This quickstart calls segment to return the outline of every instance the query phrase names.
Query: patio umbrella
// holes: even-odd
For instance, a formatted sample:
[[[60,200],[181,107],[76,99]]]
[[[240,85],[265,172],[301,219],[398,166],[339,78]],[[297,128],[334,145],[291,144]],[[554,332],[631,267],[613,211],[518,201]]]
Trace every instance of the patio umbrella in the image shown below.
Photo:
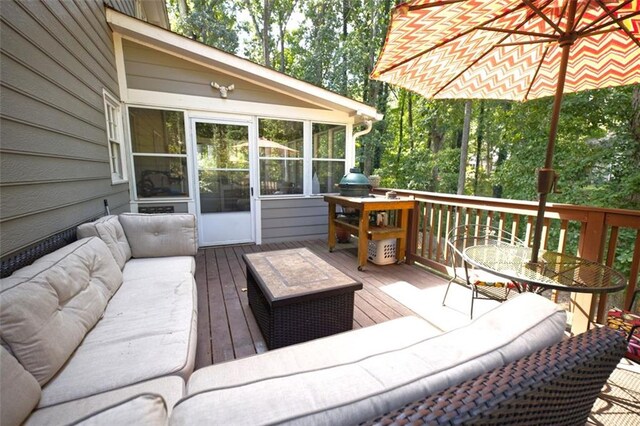
[[[265,138],[261,137],[258,140],[258,148],[269,148],[273,149],[282,150],[283,154],[289,152],[297,153],[298,151],[296,150],[274,141]],[[244,143],[237,144],[236,147],[246,147],[250,144],[247,142],[242,142]]]
[[[416,0],[395,6],[384,48],[370,77],[409,89],[429,98],[476,98],[526,100],[555,95],[544,167],[538,170],[539,205],[533,242],[532,263],[537,261],[547,196],[552,190],[557,176],[552,167],[554,147],[563,93],[631,84],[640,82],[640,1],[584,0]]]

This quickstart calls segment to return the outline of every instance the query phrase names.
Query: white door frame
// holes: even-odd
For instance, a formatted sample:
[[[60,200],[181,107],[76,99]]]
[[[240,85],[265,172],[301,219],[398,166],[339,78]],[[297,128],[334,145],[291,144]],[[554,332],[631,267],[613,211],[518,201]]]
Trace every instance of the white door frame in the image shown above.
[[[191,157],[191,179],[195,203],[195,213],[197,217],[199,245],[204,246],[211,245],[204,242],[203,237],[203,230],[201,217],[200,200],[198,159],[196,134],[195,127],[197,122],[228,125],[242,125],[247,126],[248,130],[249,153],[250,205],[250,216],[251,236],[250,240],[228,240],[215,245],[221,245],[256,242],[257,215],[257,211],[259,207],[257,201],[257,192],[255,186],[257,171],[256,165],[257,159],[256,130],[254,117],[240,116],[236,117],[225,114],[190,114],[188,118],[189,120],[189,134]]]

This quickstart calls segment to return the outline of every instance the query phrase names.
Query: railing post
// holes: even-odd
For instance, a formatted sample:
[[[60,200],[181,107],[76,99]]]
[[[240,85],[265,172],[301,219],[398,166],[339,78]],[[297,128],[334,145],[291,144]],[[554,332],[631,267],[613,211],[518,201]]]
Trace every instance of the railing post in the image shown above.
[[[407,232],[406,263],[410,265],[414,264],[414,258],[417,248],[417,240],[419,224],[419,214],[418,209],[419,203],[415,200],[413,209],[409,210]]]
[[[605,222],[605,214],[602,212],[588,212],[587,221],[583,225],[578,246],[578,256],[591,261],[600,262],[602,256],[603,246],[606,229]],[[572,327],[571,330],[574,335],[581,333],[589,329],[591,321],[594,315],[596,306],[594,302],[594,295],[587,293],[572,293],[571,298],[571,309],[573,313]]]

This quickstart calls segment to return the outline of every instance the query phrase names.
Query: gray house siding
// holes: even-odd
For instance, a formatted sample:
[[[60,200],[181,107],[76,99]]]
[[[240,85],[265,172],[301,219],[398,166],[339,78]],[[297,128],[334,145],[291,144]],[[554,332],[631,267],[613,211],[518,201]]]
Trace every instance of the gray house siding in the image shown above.
[[[268,243],[297,240],[326,239],[328,230],[328,210],[327,203],[321,198],[297,198],[293,199],[262,199],[261,205],[262,243]]]
[[[127,85],[130,89],[135,89],[219,98],[219,91],[210,87],[210,82],[214,81],[224,86],[234,84],[235,88],[230,97],[238,101],[246,101],[318,109],[318,107],[292,97],[277,93],[269,89],[211,69],[141,45],[127,40],[123,40],[123,49],[124,53]]]
[[[104,117],[103,88],[117,97],[118,87],[111,31],[106,24],[103,0],[63,1],[0,1],[0,87],[1,91],[0,114],[0,256],[5,257],[57,232],[74,226],[104,212],[103,199],[107,199],[113,212],[128,211],[129,197],[127,184],[112,185]],[[113,7],[131,15],[135,11],[134,1],[107,1]]]

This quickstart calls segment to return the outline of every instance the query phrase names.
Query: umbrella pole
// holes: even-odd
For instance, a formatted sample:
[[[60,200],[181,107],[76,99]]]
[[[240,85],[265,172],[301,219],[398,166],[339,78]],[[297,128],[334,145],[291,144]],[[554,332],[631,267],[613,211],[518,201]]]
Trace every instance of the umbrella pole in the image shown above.
[[[562,54],[551,119],[549,137],[546,153],[544,168],[538,170],[538,184],[539,202],[533,239],[531,262],[535,264],[538,260],[538,254],[540,247],[547,196],[553,189],[557,176],[555,172],[552,168],[553,162],[553,157],[558,124],[562,102],[564,88],[571,45],[572,45],[576,38],[570,34],[566,34],[560,38],[559,44],[562,49]],[[571,25],[573,21],[571,17],[570,21]],[[567,28],[571,28],[570,24]]]

